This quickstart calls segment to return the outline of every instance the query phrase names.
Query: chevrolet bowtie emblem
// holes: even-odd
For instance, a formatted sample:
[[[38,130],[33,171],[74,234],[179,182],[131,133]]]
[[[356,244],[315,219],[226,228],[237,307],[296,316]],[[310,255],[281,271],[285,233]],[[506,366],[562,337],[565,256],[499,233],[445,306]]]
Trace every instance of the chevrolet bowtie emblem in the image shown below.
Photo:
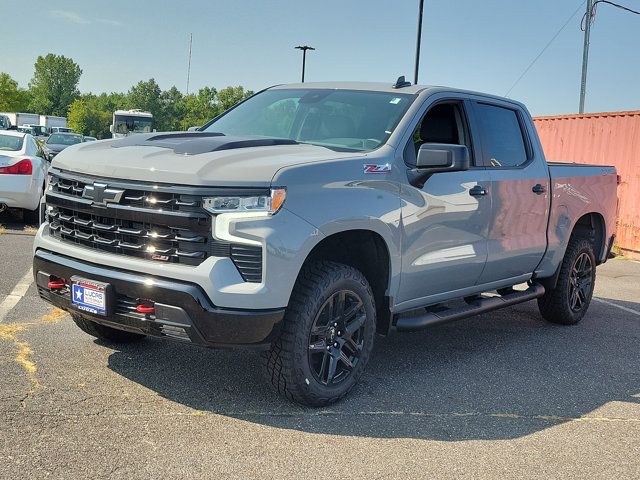
[[[95,182],[91,185],[86,185],[83,190],[82,197],[92,200],[94,205],[101,206],[106,206],[107,203],[119,203],[124,193],[124,190],[112,188],[108,188],[107,184]]]

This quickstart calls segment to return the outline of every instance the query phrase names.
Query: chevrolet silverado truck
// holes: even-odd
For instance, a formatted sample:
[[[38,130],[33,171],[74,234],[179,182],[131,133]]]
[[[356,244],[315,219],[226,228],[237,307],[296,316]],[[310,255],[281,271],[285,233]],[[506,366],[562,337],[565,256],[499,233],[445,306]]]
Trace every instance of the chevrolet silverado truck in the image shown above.
[[[411,85],[401,78],[394,84],[354,83],[310,83],[276,86],[257,93],[195,131],[145,134],[72,146],[55,157],[50,168],[46,196],[46,217],[35,238],[33,272],[41,298],[69,312],[82,331],[109,342],[134,342],[149,336],[167,337],[209,347],[239,347],[260,349],[268,381],[285,397],[305,405],[323,406],[342,398],[357,382],[370,358],[376,334],[411,331],[536,299],[543,319],[558,324],[577,324],[584,316],[592,299],[597,266],[607,260],[614,240],[617,176],[614,167],[547,163],[530,115],[523,104],[504,98],[449,88]]]

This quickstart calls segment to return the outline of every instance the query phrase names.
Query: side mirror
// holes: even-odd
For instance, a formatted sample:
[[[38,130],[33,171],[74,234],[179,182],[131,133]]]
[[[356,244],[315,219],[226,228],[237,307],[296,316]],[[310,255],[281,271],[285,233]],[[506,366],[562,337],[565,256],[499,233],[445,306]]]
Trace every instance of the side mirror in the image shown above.
[[[416,162],[408,172],[409,182],[414,186],[421,188],[429,177],[434,173],[443,172],[465,171],[469,169],[470,163],[470,158],[468,149],[465,145],[449,144],[426,143],[421,145],[416,156]]]
[[[200,127],[196,126],[192,126],[190,127],[189,127],[187,131],[189,132],[198,131]]]

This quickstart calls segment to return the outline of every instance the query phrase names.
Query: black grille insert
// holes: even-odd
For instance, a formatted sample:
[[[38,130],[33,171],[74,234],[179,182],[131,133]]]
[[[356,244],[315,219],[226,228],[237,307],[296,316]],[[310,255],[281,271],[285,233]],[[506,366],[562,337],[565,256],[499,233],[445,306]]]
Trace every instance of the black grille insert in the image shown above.
[[[139,183],[130,189],[118,182],[118,186],[123,192],[119,202],[97,205],[82,196],[85,186],[89,183],[86,178],[79,179],[50,172],[52,176],[46,196],[48,222],[51,234],[64,241],[103,251],[157,261],[177,263],[188,265],[198,265],[211,256],[231,258],[245,281],[258,283],[262,281],[262,248],[258,246],[234,244],[217,240],[212,235],[212,217],[201,208],[202,196],[172,191],[164,191],[156,186],[149,186],[144,190]]]

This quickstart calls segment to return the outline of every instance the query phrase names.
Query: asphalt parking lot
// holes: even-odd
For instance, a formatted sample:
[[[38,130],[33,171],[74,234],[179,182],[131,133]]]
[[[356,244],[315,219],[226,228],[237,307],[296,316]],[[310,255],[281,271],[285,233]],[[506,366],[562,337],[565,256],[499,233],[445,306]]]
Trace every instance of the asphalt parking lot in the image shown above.
[[[0,299],[0,478],[319,478],[326,477],[371,478],[640,478],[640,262],[616,259],[599,268],[595,298],[584,321],[576,327],[551,326],[540,319],[534,302],[415,334],[398,334],[378,339],[367,373],[349,397],[331,408],[316,410],[302,408],[282,400],[262,380],[257,354],[210,350],[150,338],[135,346],[115,347],[96,340],[80,331],[66,314],[41,302],[29,277],[32,235],[11,224],[0,236],[1,268]]]

